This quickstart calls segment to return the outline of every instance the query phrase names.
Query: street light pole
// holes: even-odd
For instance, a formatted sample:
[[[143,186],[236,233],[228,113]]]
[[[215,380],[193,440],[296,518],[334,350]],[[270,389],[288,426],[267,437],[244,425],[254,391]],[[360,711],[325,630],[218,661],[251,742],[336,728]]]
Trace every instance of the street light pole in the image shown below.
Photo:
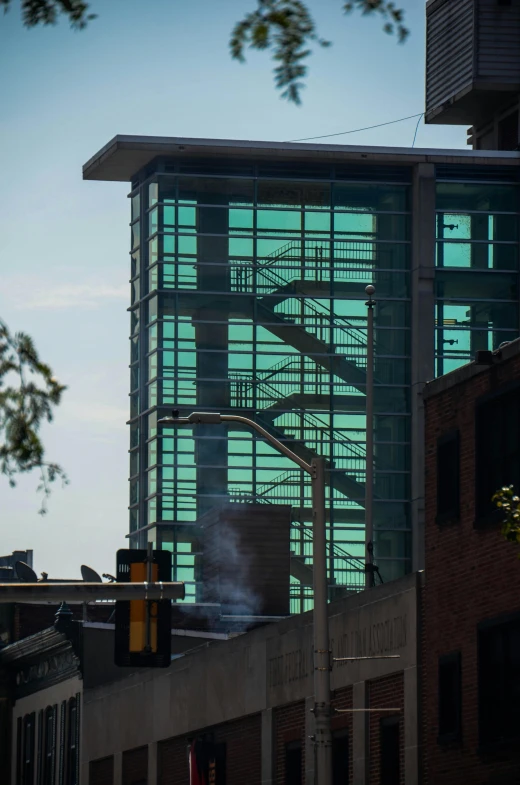
[[[373,429],[373,405],[374,383],[373,377],[374,363],[374,309],[375,301],[371,298],[375,291],[374,285],[369,285],[365,288],[365,292],[368,296],[367,307],[367,358],[366,381],[366,467],[365,490],[365,525],[366,559],[365,585],[367,589],[374,586],[373,554],[373,496],[374,474],[373,442],[374,438]]]
[[[186,417],[166,417],[158,420],[158,425],[188,425],[236,422],[256,431],[277,450],[295,463],[310,476],[312,485],[313,525],[313,577],[314,599],[314,701],[316,760],[316,785],[332,785],[332,749],[331,726],[330,672],[332,663],[330,650],[327,601],[328,590],[326,568],[325,464],[324,457],[318,456],[309,464],[282,443],[255,421],[239,415],[222,415],[218,413],[195,412]]]

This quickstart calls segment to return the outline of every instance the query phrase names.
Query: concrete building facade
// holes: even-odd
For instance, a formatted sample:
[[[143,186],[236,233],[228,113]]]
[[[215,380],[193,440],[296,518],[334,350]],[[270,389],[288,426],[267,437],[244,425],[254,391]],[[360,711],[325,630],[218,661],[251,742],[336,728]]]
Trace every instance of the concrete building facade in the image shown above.
[[[188,781],[188,747],[193,738],[210,737],[218,744],[225,744],[225,785],[244,783],[299,785],[315,783],[312,733],[313,681],[312,612],[221,641],[207,641],[173,661],[169,670],[135,674],[111,683],[83,688],[83,719],[82,785],[134,785],[141,780],[152,785],[185,785]],[[422,590],[422,574],[413,574],[383,586],[329,604],[333,657],[368,657],[398,654],[398,658],[335,663],[332,668],[334,753],[338,783],[381,783],[380,765],[393,765],[396,782],[412,785],[420,782],[420,746],[417,702],[420,664],[417,632]]]

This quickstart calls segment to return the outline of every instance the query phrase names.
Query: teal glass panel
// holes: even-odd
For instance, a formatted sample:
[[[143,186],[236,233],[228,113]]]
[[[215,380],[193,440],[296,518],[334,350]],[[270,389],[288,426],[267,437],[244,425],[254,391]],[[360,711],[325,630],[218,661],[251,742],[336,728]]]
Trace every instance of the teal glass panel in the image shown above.
[[[257,209],[257,229],[266,231],[270,230],[274,232],[293,231],[301,231],[302,217],[302,213],[298,211],[282,210],[284,211],[268,210]]]
[[[154,237],[148,244],[148,265],[150,267],[158,261],[158,237]]]
[[[139,365],[132,365],[130,371],[130,387],[131,391],[136,390],[139,386]]]
[[[132,418],[136,417],[139,413],[139,393],[138,392],[130,394],[130,417]]]
[[[473,183],[465,182],[438,182],[437,187],[437,209],[449,211],[468,210],[490,213],[497,212],[520,212],[520,187],[516,185],[477,182]]]
[[[139,451],[136,449],[130,452],[130,476],[134,476],[138,474],[139,470]]]
[[[149,207],[150,207],[157,203],[158,199],[158,184],[155,182],[149,184],[148,189],[148,203]]]
[[[139,510],[136,508],[130,510],[130,532],[136,531],[139,527]]]
[[[139,499],[139,481],[135,480],[130,482],[130,505],[136,504]]]
[[[131,348],[131,362],[133,362],[138,361],[139,357],[139,342],[138,337],[133,337],[130,342]]]
[[[361,208],[375,212],[405,212],[409,210],[409,188],[405,186],[376,183],[334,183],[333,188],[333,194],[334,206],[336,210],[350,210],[355,211]]]
[[[149,270],[149,292],[153,292],[159,288],[159,267],[160,266],[156,265]]]
[[[235,229],[252,229],[254,222],[254,211],[250,209],[243,209],[229,208],[229,221],[230,233]]]
[[[435,282],[437,298],[445,300],[461,300],[465,301],[474,300],[516,300],[518,296],[518,276],[491,272],[482,272],[472,269],[470,276],[466,271],[444,270],[437,269]]]
[[[304,213],[305,234],[313,233],[326,233],[330,232],[331,226],[331,216],[330,212],[320,211],[322,212],[308,211]]]
[[[134,221],[139,219],[140,215],[140,197],[139,193],[138,193],[131,197],[131,220]]]
[[[139,220],[131,226],[131,248],[132,250],[139,246],[140,240],[140,225]]]
[[[197,237],[194,235],[179,235],[177,239],[178,243],[178,250],[179,254],[197,254]]]
[[[163,225],[165,230],[176,227],[176,208],[173,206],[164,206],[162,211],[163,219]]]
[[[254,197],[254,185],[253,180],[217,178],[201,178],[179,177],[178,184],[178,196],[179,202],[196,204],[223,205],[252,204]]]
[[[167,234],[162,237],[163,254],[175,254],[176,250],[176,237],[173,235],[169,235]]]
[[[140,253],[138,249],[131,254],[131,278],[133,278],[140,273]]]
[[[148,467],[154,466],[157,462],[157,439],[154,439],[148,443]]]
[[[258,191],[257,200],[258,207],[302,207],[319,208],[330,207],[330,184],[314,182],[289,182],[265,180],[260,180],[257,187]]]
[[[149,212],[148,219],[148,231],[149,235],[155,234],[158,230],[159,226],[159,213],[157,207],[155,207]]]
[[[158,356],[157,351],[149,355],[148,362],[148,377],[150,380],[156,378],[158,371]]]
[[[155,381],[148,385],[148,407],[151,408],[157,406],[158,400],[158,393],[157,382]]]
[[[159,329],[157,324],[152,324],[148,329],[148,351],[151,352],[157,349],[158,345],[158,333]]]
[[[196,227],[196,207],[179,206],[178,211],[178,223],[180,227]]]
[[[156,295],[148,300],[148,323],[156,319],[158,314],[158,299]]]
[[[140,431],[138,423],[132,423],[130,426],[130,448],[136,447],[139,445],[139,441]]]

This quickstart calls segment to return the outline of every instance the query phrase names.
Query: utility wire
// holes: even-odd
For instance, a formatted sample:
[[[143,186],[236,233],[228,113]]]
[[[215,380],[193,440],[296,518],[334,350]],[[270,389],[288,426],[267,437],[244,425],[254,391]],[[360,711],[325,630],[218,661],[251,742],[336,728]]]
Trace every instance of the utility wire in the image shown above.
[[[398,119],[362,128],[349,130],[344,132],[340,132],[336,133],[319,136],[305,138],[290,140],[287,143],[299,142],[334,137],[342,135],[350,134],[394,124],[410,119],[419,118],[419,122],[424,113],[420,113]]]
[[[413,140],[412,144],[412,148],[414,148],[420,123],[422,118],[424,115],[424,113],[421,113],[417,122],[417,123]]]

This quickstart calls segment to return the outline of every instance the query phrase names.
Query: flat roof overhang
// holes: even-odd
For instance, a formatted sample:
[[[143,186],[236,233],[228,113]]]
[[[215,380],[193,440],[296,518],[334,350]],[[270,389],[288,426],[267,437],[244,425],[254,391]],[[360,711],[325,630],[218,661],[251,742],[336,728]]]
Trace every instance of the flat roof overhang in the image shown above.
[[[130,182],[136,174],[158,156],[169,156],[193,158],[222,157],[238,159],[271,159],[307,162],[359,162],[392,165],[411,165],[421,163],[512,165],[520,165],[520,152],[455,150],[363,146],[214,139],[117,135],[92,157],[83,167],[83,180],[92,180]]]

